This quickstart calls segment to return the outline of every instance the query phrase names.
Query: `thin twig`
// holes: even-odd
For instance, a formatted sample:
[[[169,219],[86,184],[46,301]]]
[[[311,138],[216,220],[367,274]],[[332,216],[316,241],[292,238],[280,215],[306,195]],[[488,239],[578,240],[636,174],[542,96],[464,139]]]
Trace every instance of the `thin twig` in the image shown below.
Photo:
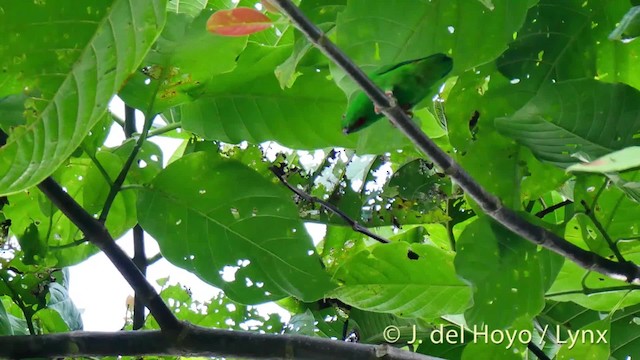
[[[388,243],[391,242],[387,239],[371,232],[365,227],[361,225],[335,206],[323,200],[308,194],[290,184],[284,177],[284,175],[281,170],[273,166],[269,168],[275,176],[289,189],[300,197],[312,203],[317,203],[330,212],[338,216],[351,226],[353,230],[368,236],[382,243]]]
[[[176,129],[181,128],[182,125],[181,122],[176,122],[166,125],[166,126],[154,129],[149,132],[147,138],[150,138],[154,136],[158,136],[168,132]]]
[[[80,230],[90,242],[99,247],[116,267],[134,290],[139,294],[163,331],[180,331],[183,325],[174,315],[154,289],[127,255],[115,242],[102,222],[90,215],[68,194],[50,176],[37,186]]]
[[[109,186],[110,186],[114,185],[107,171],[106,170],[98,160],[95,154],[91,153],[83,143],[82,148],[82,149],[99,171]]]
[[[404,110],[396,104],[395,98],[389,97],[377,86],[316,26],[301,12],[291,0],[273,0],[284,14],[289,17],[296,27],[319,49],[345,72],[370,98],[378,109],[388,117],[395,126],[399,129],[446,174],[450,176],[482,209],[485,213],[516,234],[534,243],[566,257],[585,269],[599,272],[613,278],[640,284],[640,267],[631,262],[618,263],[581,248],[540,226],[532,224],[522,218],[514,211],[502,205],[499,199],[487,191],[479,184],[446,153],[442,150],[409,118]]]
[[[79,239],[67,244],[61,245],[49,245],[49,248],[53,250],[60,250],[74,247],[82,244],[88,241],[86,238],[81,238],[83,239]]]
[[[569,200],[565,200],[565,201],[555,204],[540,211],[535,214],[536,217],[541,218],[563,207],[573,203],[573,201]]]
[[[624,262],[626,261],[623,256],[620,252],[615,243],[610,237],[607,232],[597,218],[592,210],[588,205],[585,200],[581,200],[581,204],[585,210],[585,215],[587,215],[591,221],[601,234],[607,243],[610,249],[619,262]]]
[[[154,264],[155,263],[161,259],[163,257],[161,253],[158,253],[153,256],[147,259],[147,264],[150,265]]]

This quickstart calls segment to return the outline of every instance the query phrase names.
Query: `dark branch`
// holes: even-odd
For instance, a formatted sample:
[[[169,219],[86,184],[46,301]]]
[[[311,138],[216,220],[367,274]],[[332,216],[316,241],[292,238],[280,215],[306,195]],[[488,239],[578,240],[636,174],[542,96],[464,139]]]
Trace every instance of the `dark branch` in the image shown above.
[[[488,192],[479,184],[447,154],[443,151],[410,119],[402,108],[396,105],[394,99],[390,98],[378,87],[317,27],[289,0],[272,0],[280,7],[282,11],[307,38],[328,57],[349,75],[370,98],[377,107],[425,154],[448,175],[472,198],[479,204],[485,213],[516,234],[534,243],[566,257],[585,269],[598,272],[613,278],[640,284],[640,267],[631,262],[615,262],[574,245],[545,228],[532,224],[522,218],[514,211],[503,206],[498,198]]]
[[[443,360],[437,358],[398,349],[386,344],[382,345],[367,345],[320,338],[295,335],[276,335],[202,328],[187,324],[180,335],[173,336],[157,331],[126,331],[110,333],[92,332],[75,332],[36,336],[0,336],[0,358],[53,357],[75,357],[121,355],[129,356],[162,355],[214,356],[223,357],[262,359],[322,359],[333,358],[337,359],[406,360]]]
[[[536,217],[541,218],[563,207],[573,203],[573,201],[569,200],[565,200],[565,201],[555,204],[540,211],[535,214]]]
[[[162,329],[168,331],[175,331],[181,328],[182,324],[173,314],[136,266],[115,242],[102,222],[90,215],[50,177],[37,186],[84,234],[86,239],[101,249],[124,277],[146,305]]]
[[[288,188],[297,195],[303,199],[312,203],[317,203],[327,210],[336,215],[352,227],[353,230],[359,232],[372,238],[373,239],[382,243],[389,243],[389,240],[373,233],[365,227],[361,225],[335,206],[319,198],[312,196],[290,184],[284,177],[282,171],[272,166],[270,169],[275,176]]]
[[[140,225],[136,225],[133,230],[134,255],[132,259],[133,262],[146,278],[147,262],[144,245],[144,231]],[[145,318],[145,307],[141,297],[136,293],[134,298],[133,319],[133,329],[136,330],[140,329],[144,326]],[[124,130],[126,138],[132,138],[136,130],[135,109],[132,107],[125,104],[125,125]]]

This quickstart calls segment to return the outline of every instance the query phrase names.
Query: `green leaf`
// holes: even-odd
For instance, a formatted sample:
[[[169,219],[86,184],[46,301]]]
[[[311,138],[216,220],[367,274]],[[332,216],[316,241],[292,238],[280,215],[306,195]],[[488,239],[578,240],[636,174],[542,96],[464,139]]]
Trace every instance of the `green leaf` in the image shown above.
[[[99,170],[97,165],[93,162],[87,167],[81,187],[82,191],[82,204],[86,211],[92,214],[100,214],[111,188],[111,183],[116,179],[124,164],[124,162],[116,155],[106,151],[101,151],[95,154],[98,161],[107,174],[104,174]],[[116,239],[123,235],[126,231],[134,227],[136,223],[136,194],[131,191],[121,191],[116,196],[113,203],[105,224],[111,235]],[[105,179],[105,175],[109,176],[109,181]]]
[[[460,76],[445,103],[447,112],[449,139],[456,152],[452,154],[465,170],[477,181],[511,207],[518,208],[521,203],[519,188],[524,173],[520,167],[520,155],[518,146],[498,133],[493,124],[493,119],[507,114],[519,108],[526,100],[521,93],[514,92],[508,81],[491,67],[485,66],[474,72],[466,72]],[[544,181],[540,186],[549,186]]]
[[[334,276],[342,282],[342,286],[334,290],[331,295],[348,304],[364,310],[394,314],[401,317],[433,318],[446,314],[454,314],[462,312],[469,304],[471,294],[469,287],[457,278],[453,268],[453,257],[451,253],[429,245],[400,242],[373,246],[371,250],[364,250],[349,258]],[[409,249],[418,255],[418,259],[408,258]]]
[[[8,315],[2,303],[2,301],[0,301],[0,335],[14,335],[12,326]]]
[[[422,213],[430,211],[436,208],[446,200],[451,184],[436,172],[434,165],[422,159],[418,159],[405,164],[393,174],[386,186],[386,192],[396,192],[402,199],[414,201],[416,209]]]
[[[33,319],[34,323],[38,325],[38,326],[44,334],[50,333],[61,333],[71,331],[67,324],[62,317],[60,313],[52,309],[45,308],[38,311],[34,314]]]
[[[34,223],[31,223],[26,229],[22,236],[18,236],[20,247],[24,254],[23,262],[26,264],[31,265],[37,264],[39,260],[43,259],[46,255],[47,249],[46,241],[42,241],[44,237],[39,234],[38,226]]]
[[[50,296],[48,300],[47,307],[56,311],[65,322],[69,330],[74,331],[83,329],[83,324],[80,311],[77,308],[69,296],[68,290],[64,287],[56,282],[49,283],[49,292]]]
[[[243,303],[259,303],[292,295],[309,302],[321,298],[333,287],[328,276],[323,270],[309,238],[297,215],[297,210],[286,190],[266,180],[249,168],[235,161],[225,161],[207,152],[198,152],[183,157],[170,165],[156,177],[149,188],[141,192],[138,201],[139,222],[145,230],[157,240],[165,258],[174,264],[195,273],[204,280],[222,289],[231,299]]]
[[[137,154],[133,165],[130,169],[127,175],[127,182],[135,184],[147,184],[163,169],[163,154],[161,149],[156,143],[149,141],[145,141],[142,145]],[[121,145],[112,150],[114,154],[118,155],[123,163],[128,159],[136,143],[136,139],[131,139],[126,141]],[[118,173],[111,175],[114,180]]]
[[[361,310],[353,307],[349,312],[349,319],[350,325],[354,322],[358,331],[361,343],[366,343],[377,344],[385,342],[384,336],[385,330],[390,326],[395,326],[398,330],[398,338],[395,344],[404,344],[411,341],[426,338],[433,330],[431,326],[428,326],[426,322],[419,319],[405,319],[389,314],[379,313]]]
[[[640,167],[640,146],[635,146],[629,147],[610,153],[595,160],[586,163],[570,165],[565,171],[572,172],[582,172],[605,173],[622,171],[638,167]]]
[[[526,240],[519,237],[483,216],[466,227],[458,239],[455,263],[458,274],[474,286],[473,306],[464,314],[468,325],[486,325],[492,329],[501,329],[509,326],[519,317],[533,317],[540,313],[544,307],[544,294],[555,278],[564,259],[545,249],[538,251],[537,246]]]
[[[570,331],[570,337],[562,339],[560,338],[556,341],[564,343],[557,355],[556,359],[561,360],[581,359],[590,360],[606,360],[610,359],[609,343],[610,341],[610,327],[611,323],[609,318],[594,322],[582,328]],[[604,338],[600,337],[604,334]]]
[[[7,134],[9,133],[13,127],[23,125],[25,124],[25,120],[24,116],[26,111],[28,111],[29,104],[28,100],[31,98],[24,94],[17,94],[4,97],[0,99],[0,130]]]
[[[359,0],[348,2],[346,9],[337,18],[337,44],[360,65],[370,69],[381,64],[393,64],[403,60],[413,59],[436,53],[452,54],[455,74],[495,59],[505,50],[515,31],[519,29],[523,22],[528,9],[538,1],[517,1],[501,0],[493,1],[494,9],[489,11],[481,2],[458,1],[426,1],[402,0],[394,2],[394,6],[383,0]],[[338,75],[336,79],[342,79],[343,75]],[[481,23],[482,31],[477,30]]]
[[[499,118],[495,120],[496,127],[505,135],[530,148],[537,158],[560,167],[566,167],[576,162],[575,156],[582,152],[592,158],[599,157],[619,149],[640,144],[640,117],[635,116],[640,109],[640,92],[629,86],[622,84],[607,84],[589,79],[583,79],[543,85],[535,97],[513,115]]]
[[[167,17],[167,23],[160,37],[143,62],[144,68],[133,75],[119,94],[128,105],[152,113],[162,112],[179,104],[190,102],[200,96],[203,87],[219,74],[235,69],[237,56],[242,52],[247,43],[247,37],[232,37],[216,36],[206,31],[206,21],[215,10],[206,8],[195,17],[188,13],[173,13],[170,8]]]
[[[17,94],[26,89],[37,89],[41,96],[34,97],[32,111],[27,114],[25,125],[12,128],[6,145],[0,149],[0,194],[11,194],[35,185],[48,176],[73,152],[103,115],[112,96],[141,61],[163,26],[166,2],[162,0],[144,1],[118,0],[80,7],[76,2],[67,0],[53,0],[44,2],[10,2],[4,5],[0,17],[0,31],[9,37],[0,48],[0,84],[3,84],[0,96]]]

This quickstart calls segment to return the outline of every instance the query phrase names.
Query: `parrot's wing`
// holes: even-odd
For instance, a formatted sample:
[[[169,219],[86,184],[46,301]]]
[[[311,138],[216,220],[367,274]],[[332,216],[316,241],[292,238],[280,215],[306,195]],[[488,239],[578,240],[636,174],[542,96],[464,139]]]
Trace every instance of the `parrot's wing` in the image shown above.
[[[384,75],[403,66],[418,62],[427,58],[428,57],[425,57],[421,58],[409,60],[408,60],[398,63],[384,66],[377,70],[376,70],[374,74],[378,76],[383,75]]]

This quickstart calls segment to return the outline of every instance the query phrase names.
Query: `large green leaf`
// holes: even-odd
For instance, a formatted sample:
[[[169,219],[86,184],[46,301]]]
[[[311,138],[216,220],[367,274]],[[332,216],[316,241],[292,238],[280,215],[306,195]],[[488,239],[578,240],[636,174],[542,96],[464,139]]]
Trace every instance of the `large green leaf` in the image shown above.
[[[520,208],[523,200],[528,200],[558,187],[566,176],[563,172],[547,164],[541,164],[532,154],[500,134],[494,125],[494,119],[511,114],[527,102],[531,95],[516,88],[506,78],[496,71],[493,64],[479,68],[474,72],[468,71],[460,76],[445,103],[448,122],[449,137],[451,144],[456,150],[453,154],[462,167],[478,182],[512,208]]]
[[[346,105],[344,95],[327,76],[326,71],[317,71],[313,68],[306,68],[291,89],[281,89],[273,72],[276,66],[282,62],[291,50],[290,46],[270,47],[250,43],[240,56],[237,67],[233,72],[217,76],[204,87],[201,97],[196,101],[182,106],[182,120],[184,128],[205,138],[219,140],[230,143],[238,143],[245,140],[251,143],[260,143],[271,139],[285,146],[298,149],[312,149],[333,146],[353,146],[355,142],[341,133],[339,122]]]
[[[102,1],[83,6],[69,0],[46,1],[12,1],[4,3],[0,15],[0,32],[6,35],[5,40],[0,46],[0,96],[16,94],[26,90],[34,94],[27,105],[25,125],[13,127],[6,145],[0,149],[0,194],[14,193],[36,184],[51,174],[76,148],[104,113],[111,98],[144,57],[164,24],[166,1],[160,0],[135,1],[129,0]]]
[[[298,218],[297,209],[284,189],[266,180],[254,171],[238,162],[223,160],[218,156],[205,152],[198,152],[183,157],[170,165],[157,176],[146,190],[140,192],[138,206],[139,221],[143,228],[157,240],[163,254],[170,262],[194,273],[204,280],[222,289],[230,298],[242,303],[259,303],[292,295],[306,301],[312,301],[323,297],[333,287],[312,245],[311,240]]]
[[[378,312],[389,313],[405,318],[417,317],[429,319],[443,315],[461,313],[468,306],[471,295],[470,288],[456,276],[453,266],[453,257],[451,253],[430,245],[398,243],[376,245],[370,250],[364,250],[351,257],[337,271],[335,277],[342,282],[342,286],[333,291],[332,295],[344,302],[360,309]],[[417,259],[409,255],[409,250],[418,255]]]
[[[392,64],[404,60],[421,57],[438,52],[449,54],[454,58],[454,73],[463,71],[495,59],[507,48],[507,44],[513,39],[513,33],[520,28],[530,7],[538,2],[534,0],[513,2],[508,0],[494,0],[494,9],[489,10],[479,2],[452,0],[396,0],[391,7],[386,0],[353,0],[348,2],[346,9],[337,17],[337,44],[360,65],[366,67],[377,66],[381,64]]]
[[[52,266],[68,266],[78,263],[99,250],[87,242],[73,246],[74,242],[83,239],[83,235],[76,226],[45,197],[39,189],[35,188],[8,196],[10,204],[3,208],[3,212],[12,220],[10,228],[13,234],[22,235],[30,228],[37,225],[37,238],[47,252],[46,261],[39,257],[40,261]],[[99,214],[110,189],[108,182],[95,164],[86,157],[73,158],[73,157],[52,175],[83,208],[92,214]],[[105,224],[111,235],[117,239],[136,224],[135,192],[125,191],[117,195]],[[106,151],[96,152],[96,158],[113,181],[123,166],[123,162],[118,156]]]
[[[192,101],[200,95],[202,87],[214,78],[218,74],[231,71],[236,65],[235,60],[247,44],[247,37],[227,37],[210,34],[206,29],[206,21],[215,10],[198,8],[207,4],[192,2],[190,6],[180,6],[170,3],[167,23],[159,39],[142,63],[144,68],[133,75],[119,94],[128,105],[147,111],[153,105],[152,113],[161,112],[179,104]]]
[[[638,320],[638,315],[640,315],[640,306],[635,306],[617,311],[613,314],[611,324],[611,333],[609,336],[611,352],[612,357],[619,359],[623,359],[628,356],[640,353],[640,324]]]
[[[530,148],[537,158],[561,167],[566,167],[579,161],[576,157],[583,153],[589,158],[594,159],[616,150],[640,144],[640,116],[637,115],[640,110],[640,91],[623,84],[608,84],[590,79],[583,79],[544,84],[535,97],[513,115],[496,119],[496,127],[504,134]]]
[[[49,292],[50,296],[48,300],[47,307],[56,311],[65,322],[69,330],[75,331],[76,330],[83,330],[83,324],[80,312],[69,296],[68,290],[59,283],[54,282],[49,285]]]
[[[474,305],[464,314],[468,325],[486,325],[493,329],[500,329],[510,326],[519,316],[532,318],[544,309],[544,294],[555,278],[564,259],[545,249],[538,251],[537,246],[517,236],[484,216],[468,225],[458,239],[455,263],[457,272],[474,286]]]
[[[562,360],[583,359],[588,360],[606,360],[610,359],[610,333],[611,321],[608,317],[594,322],[582,328],[574,330],[569,333],[572,335],[568,338],[558,338],[557,341],[563,344],[555,359]]]

